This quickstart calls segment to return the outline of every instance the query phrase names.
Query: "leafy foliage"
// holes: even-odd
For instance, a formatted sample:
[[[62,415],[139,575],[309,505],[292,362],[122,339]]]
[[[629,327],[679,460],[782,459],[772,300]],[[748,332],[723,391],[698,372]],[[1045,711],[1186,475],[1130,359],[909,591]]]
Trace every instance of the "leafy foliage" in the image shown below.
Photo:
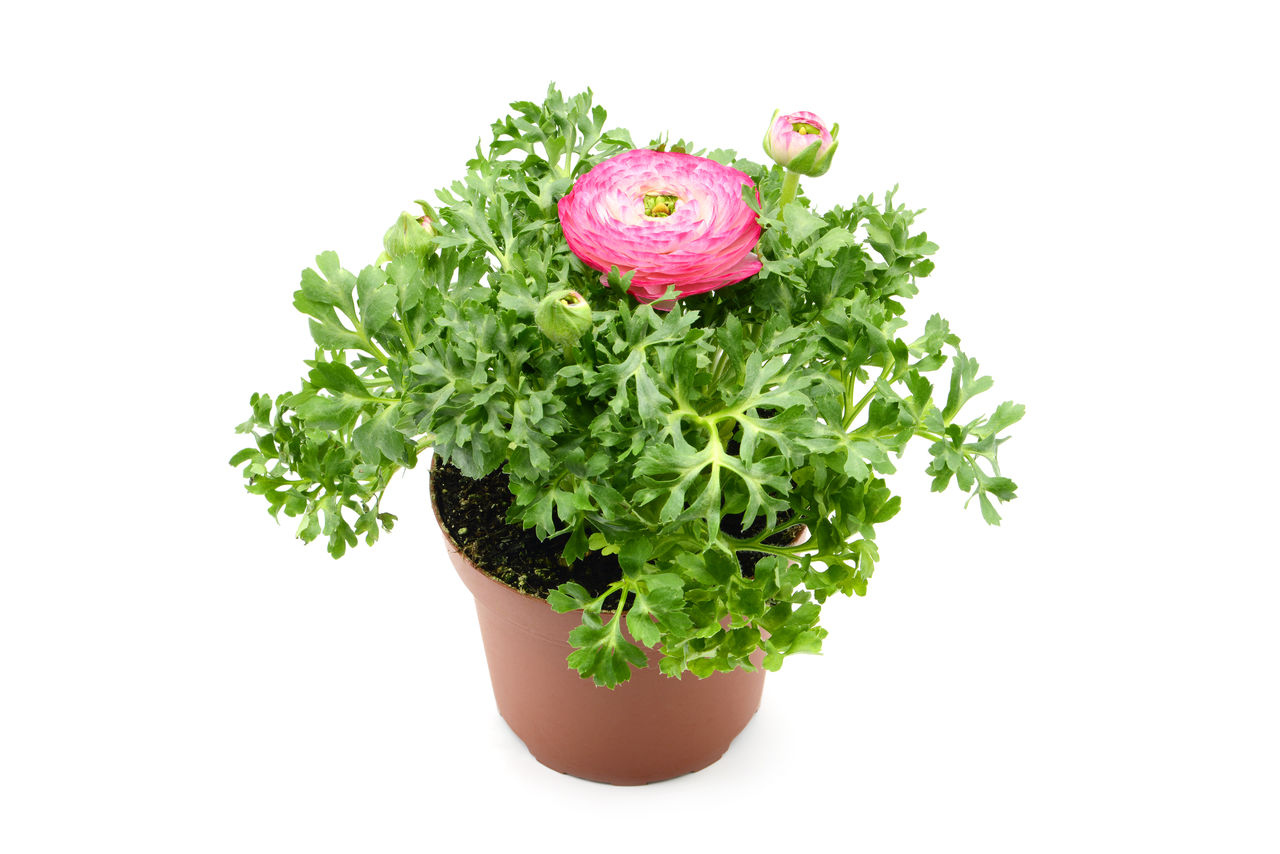
[[[504,466],[515,498],[510,519],[546,537],[569,533],[564,558],[571,563],[594,549],[618,554],[623,575],[598,598],[571,581],[550,596],[553,609],[583,612],[569,665],[610,688],[646,661],[641,647],[661,647],[661,670],[670,676],[752,667],[753,652],[775,670],[787,655],[821,650],[820,606],[835,593],[864,595],[878,559],[874,526],[893,518],[900,504],[884,480],[912,438],[928,440],[933,490],[956,486],[979,504],[986,522],[999,524],[995,503],[1015,498],[1015,483],[1000,474],[996,451],[1024,408],[1009,401],[965,421],[960,412],[991,385],[944,319],[935,314],[908,344],[904,303],[933,268],[934,243],[914,228],[916,215],[888,194],[819,214],[802,195],[779,210],[784,174],[718,148],[705,155],[750,174],[760,188],[761,274],[738,285],[679,301],[667,312],[634,302],[616,270],[607,287],[567,249],[557,221],[556,202],[594,163],[633,146],[627,131],[605,129],[606,112],[586,93],[566,99],[552,86],[544,103],[516,102],[460,180],[438,192],[439,211],[422,201],[423,217],[402,216],[388,233],[378,263],[350,273],[330,251],[304,272],[294,305],[308,317],[317,349],[299,392],[251,397],[252,417],[239,427],[254,443],[231,459],[273,513],[296,517],[303,541],[325,537],[335,558],[363,537],[370,544],[396,520],[379,508],[390,477],[428,447],[475,479]],[[539,331],[534,312],[547,294],[568,289],[584,294],[592,305],[591,330],[572,346],[557,345]],[[730,513],[766,523],[760,535],[736,539],[721,524]],[[810,532],[803,543],[778,547],[765,541],[799,522]],[[742,573],[737,555],[765,553],[752,575]],[[610,595],[621,598],[615,614],[602,608]],[[937,386],[932,379],[949,364],[951,374]]]

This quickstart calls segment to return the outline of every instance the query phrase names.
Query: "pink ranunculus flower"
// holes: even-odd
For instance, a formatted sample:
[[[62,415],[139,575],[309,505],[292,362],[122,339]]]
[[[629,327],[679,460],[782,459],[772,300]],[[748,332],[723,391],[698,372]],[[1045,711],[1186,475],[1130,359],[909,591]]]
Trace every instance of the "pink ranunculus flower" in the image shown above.
[[[838,144],[835,138],[838,133],[838,124],[829,129],[817,115],[803,111],[781,115],[776,110],[763,142],[766,153],[776,162],[794,172],[810,176],[820,176],[827,171]]]
[[[671,284],[684,297],[743,281],[763,267],[752,251],[762,233],[755,213],[742,198],[743,185],[752,186],[750,178],[740,171],[706,158],[681,153],[636,149],[606,159],[577,180],[570,193],[558,202],[559,217],[568,246],[585,264],[607,275],[614,265],[623,273],[632,272],[630,292],[643,303],[658,300]]]

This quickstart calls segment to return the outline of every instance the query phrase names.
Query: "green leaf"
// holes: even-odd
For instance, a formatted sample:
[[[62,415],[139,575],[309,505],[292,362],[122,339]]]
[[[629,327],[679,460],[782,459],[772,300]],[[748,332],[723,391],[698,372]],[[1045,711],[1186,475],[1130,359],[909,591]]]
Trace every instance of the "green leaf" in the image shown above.
[[[569,638],[570,644],[576,648],[567,658],[569,666],[578,671],[581,676],[592,678],[595,683],[602,687],[611,688],[630,679],[632,667],[642,667],[646,665],[646,659],[642,650],[625,639],[617,627],[623,616],[615,615],[608,624],[603,624],[599,615],[588,611],[583,611],[583,624],[571,631]]]
[[[336,362],[317,362],[309,375],[310,382],[318,388],[328,390],[336,394],[346,394],[358,398],[365,398],[369,396],[367,388],[348,365]]]
[[[375,267],[366,267],[361,273],[357,281],[358,305],[362,322],[367,332],[376,334],[388,326],[394,318],[399,301],[399,289],[388,282],[385,272]]]
[[[792,202],[787,204],[783,212],[783,220],[786,225],[786,230],[794,245],[798,246],[818,230],[825,227],[826,223],[822,218],[815,215],[799,202]]]
[[[988,524],[996,526],[1000,525],[1001,517],[990,500],[985,492],[980,492],[979,497],[983,518]]]
[[[302,271],[300,289],[303,296],[316,304],[341,307],[345,301],[345,296],[339,287],[325,279],[313,269],[309,268]]]
[[[1000,404],[983,426],[975,430],[976,435],[985,436],[998,434],[1006,428],[1019,421],[1025,415],[1025,406],[1011,401],[1005,401]]]
[[[548,594],[547,600],[550,607],[558,613],[564,613],[575,610],[585,610],[592,604],[593,600],[586,589],[576,582],[565,582]]]
[[[634,539],[623,543],[617,558],[626,576],[636,576],[653,554],[654,550],[653,542],[648,539]]]
[[[261,458],[262,456],[259,451],[253,448],[245,448],[233,455],[228,463],[233,467],[238,467],[246,461],[250,459]]]
[[[404,435],[396,428],[401,414],[401,403],[394,403],[379,408],[374,416],[368,417],[353,431],[352,438],[353,444],[364,460],[376,464],[386,460],[402,465],[409,464],[409,453]]]
[[[654,621],[652,613],[646,603],[636,603],[628,610],[626,618],[628,630],[635,639],[645,646],[652,648],[659,642],[660,634],[658,627]]]
[[[986,480],[983,486],[984,490],[995,496],[1001,501],[1009,501],[1016,498],[1016,484],[1008,478],[1002,477],[994,477]]]
[[[326,324],[311,319],[309,326],[314,342],[322,348],[331,350],[362,349],[365,345],[364,339],[359,335],[349,331],[337,324]]]
[[[344,431],[350,428],[358,417],[363,405],[349,396],[329,397],[316,395],[300,403],[297,410],[310,428],[327,431]]]
[[[948,397],[943,414],[944,420],[948,425],[954,419],[966,402],[974,396],[990,388],[994,382],[990,376],[977,377],[979,366],[977,361],[968,357],[958,350],[953,358],[953,369]]]

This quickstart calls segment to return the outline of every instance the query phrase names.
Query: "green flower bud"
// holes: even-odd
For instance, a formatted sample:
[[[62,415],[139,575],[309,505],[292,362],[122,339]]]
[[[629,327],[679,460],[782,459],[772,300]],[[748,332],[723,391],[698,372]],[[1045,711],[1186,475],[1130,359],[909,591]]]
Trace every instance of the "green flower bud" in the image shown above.
[[[429,250],[435,230],[431,227],[429,216],[415,217],[410,212],[403,212],[395,223],[384,235],[383,239],[386,256],[391,259],[409,255],[423,255]]]
[[[577,342],[592,326],[592,318],[591,307],[578,292],[570,290],[557,290],[547,295],[539,304],[535,312],[535,322],[542,333],[556,345],[567,348]]]

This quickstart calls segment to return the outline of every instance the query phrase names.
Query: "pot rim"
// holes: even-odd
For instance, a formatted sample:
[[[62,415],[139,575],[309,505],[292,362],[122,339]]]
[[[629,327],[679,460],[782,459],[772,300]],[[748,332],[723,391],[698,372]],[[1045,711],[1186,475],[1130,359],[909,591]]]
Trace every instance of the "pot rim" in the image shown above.
[[[547,603],[546,599],[515,588],[486,572],[467,555],[453,537],[450,531],[441,518],[437,501],[434,476],[438,465],[441,458],[433,452],[431,462],[428,471],[428,482],[430,502],[437,525],[444,536],[447,544],[455,554],[480,575],[503,588],[532,602]]]
[[[436,522],[450,549],[479,575],[509,592],[517,595],[532,603],[538,603],[549,607],[548,600],[544,597],[539,596],[522,591],[491,575],[482,568],[466,554],[454,539],[452,534],[441,518],[437,502],[434,475],[442,458],[433,452],[428,469],[428,485],[430,502]],[[807,526],[799,525],[801,529],[792,544],[799,544],[807,540],[810,533]],[[581,609],[576,609],[564,613],[571,614],[579,613]],[[614,614],[612,610],[602,610],[601,614]]]

